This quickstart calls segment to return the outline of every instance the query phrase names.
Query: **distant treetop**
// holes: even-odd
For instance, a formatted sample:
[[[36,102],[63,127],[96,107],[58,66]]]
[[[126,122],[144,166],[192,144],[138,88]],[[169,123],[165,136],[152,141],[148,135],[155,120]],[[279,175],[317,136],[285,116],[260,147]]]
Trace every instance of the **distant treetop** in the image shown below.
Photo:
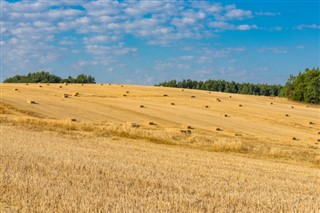
[[[28,73],[27,75],[16,75],[12,77],[8,78],[4,80],[4,83],[82,83],[95,84],[95,78],[89,75],[81,74],[74,78],[70,76],[68,78],[64,79],[58,76],[51,74],[48,72],[41,71],[41,72]]]
[[[226,92],[229,93],[249,94],[253,95],[274,96],[286,97],[291,100],[304,102],[311,103],[320,104],[320,73],[319,68],[307,69],[302,73],[300,72],[298,76],[291,75],[288,80],[285,86],[279,85],[258,84],[246,83],[237,83],[233,81],[229,82],[224,80],[210,80],[204,81],[186,80],[178,81],[174,80],[162,82],[155,86],[173,87],[180,88],[198,89],[203,90]]]

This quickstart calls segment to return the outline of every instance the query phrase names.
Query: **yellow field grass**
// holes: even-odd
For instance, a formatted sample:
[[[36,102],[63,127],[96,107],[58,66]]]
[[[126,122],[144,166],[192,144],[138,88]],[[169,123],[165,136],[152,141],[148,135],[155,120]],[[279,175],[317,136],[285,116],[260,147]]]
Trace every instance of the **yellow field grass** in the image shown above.
[[[1,211],[44,212],[219,212],[247,211],[254,212],[282,211],[287,212],[316,212],[320,210],[319,187],[320,158],[319,153],[320,109],[316,106],[297,103],[281,98],[243,95],[172,88],[120,85],[40,84],[1,84],[1,100],[0,104],[1,116]]]

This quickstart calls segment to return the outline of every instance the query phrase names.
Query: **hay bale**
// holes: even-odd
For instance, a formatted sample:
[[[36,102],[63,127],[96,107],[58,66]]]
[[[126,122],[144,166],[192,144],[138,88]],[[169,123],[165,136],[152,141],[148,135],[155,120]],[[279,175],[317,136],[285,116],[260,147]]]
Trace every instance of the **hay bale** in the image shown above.
[[[48,87],[50,84],[47,84]]]
[[[239,107],[242,107],[244,105],[240,104],[239,103]]]
[[[314,122],[310,121],[309,124],[311,125],[316,124]]]
[[[39,85],[39,88],[42,88],[42,85]]]
[[[211,94],[211,92],[208,93]]]
[[[286,117],[289,117],[289,114],[285,114]]]
[[[294,108],[294,106],[291,106],[291,108]]]
[[[320,131],[318,131],[319,136],[320,135]]]
[[[207,106],[206,104],[205,108],[209,108],[208,104]]]
[[[30,104],[36,104],[36,102],[32,100],[27,100],[27,103]]]
[[[176,104],[172,102],[172,103],[169,104],[174,105]]]
[[[102,86],[103,86],[103,84],[99,84]]]
[[[123,93],[123,97],[126,97],[128,95],[124,94]]]
[[[67,86],[68,84],[69,83],[65,83],[63,84]]]
[[[184,89],[180,90],[183,91],[184,91]]]
[[[215,99],[219,102],[220,102],[222,101],[218,98]]]
[[[28,83],[24,84],[28,86],[29,84]]]
[[[232,98],[231,94],[229,97],[230,98]]]
[[[80,93],[76,92],[72,95],[75,97],[79,96],[79,94]]]
[[[317,139],[318,142],[320,142],[320,139]]]
[[[296,137],[292,137],[292,140],[297,140],[297,138]]]
[[[81,86],[84,86],[84,84],[81,84]]]
[[[181,130],[179,131],[183,134],[191,134],[192,133],[191,130]]]
[[[67,94],[62,94],[62,98],[68,98],[70,96]]]
[[[222,131],[222,129],[218,127],[214,129],[217,131]]]
[[[140,126],[136,123],[131,123],[130,126],[132,128],[138,128]]]
[[[78,120],[75,118],[71,118],[70,121],[72,122],[76,122]]]
[[[121,87],[124,87],[122,84]]]
[[[59,86],[59,88],[62,88],[62,86]]]
[[[224,117],[229,117],[229,115],[225,114],[224,113]]]
[[[235,136],[242,136],[242,134],[240,133],[235,133]]]
[[[167,94],[163,94],[163,97],[167,97],[168,95]]]
[[[111,83],[107,84],[110,85],[111,85]]]
[[[144,105],[140,105],[140,108],[145,108],[145,106]]]
[[[186,126],[187,129],[193,129],[193,127],[191,126]]]
[[[195,96],[191,96],[191,98],[195,98]]]
[[[270,105],[273,105],[273,102],[270,102]]]
[[[12,90],[17,91],[18,91],[18,88],[15,88]]]
[[[131,92],[127,91],[126,91],[127,94]]]
[[[148,125],[152,126],[157,124],[151,121],[148,121],[147,124]]]

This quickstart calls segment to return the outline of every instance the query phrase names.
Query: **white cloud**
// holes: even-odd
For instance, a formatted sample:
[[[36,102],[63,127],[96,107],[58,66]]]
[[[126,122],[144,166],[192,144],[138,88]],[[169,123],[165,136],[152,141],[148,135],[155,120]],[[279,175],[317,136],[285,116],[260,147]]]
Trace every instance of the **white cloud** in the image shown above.
[[[111,1],[99,0],[93,1],[77,0],[45,1],[36,0],[32,1],[20,1],[13,3],[2,1],[2,9],[1,32],[4,38],[0,45],[7,50],[4,54],[5,59],[11,57],[21,61],[21,66],[29,67],[35,61],[42,63],[57,61],[66,54],[74,54],[81,53],[92,58],[93,63],[89,63],[87,59],[77,65],[86,66],[101,64],[118,63],[120,58],[138,52],[138,48],[127,47],[122,43],[127,35],[140,39],[150,45],[170,45],[185,39],[213,38],[223,30],[247,30],[258,29],[257,25],[245,23],[245,19],[252,17],[253,11],[238,8],[234,5],[229,5],[208,1]],[[226,48],[206,53],[200,56],[192,55],[181,56],[180,60],[201,60],[205,61],[217,57],[225,57],[237,51]],[[6,66],[14,66],[20,64],[10,60],[5,60]],[[182,68],[184,64],[179,62],[174,66]],[[75,7],[69,7],[81,5],[83,9],[74,9]],[[61,37],[61,35],[70,35],[70,37]],[[75,45],[70,48],[65,48],[69,45]]]
[[[320,29],[320,25],[315,24],[307,25],[302,24],[302,25],[295,26],[297,27],[295,28],[299,30],[308,29]]]
[[[239,19],[241,20],[245,18],[251,18],[252,16],[252,12],[248,10],[236,9],[232,9],[228,11],[227,12],[225,16],[230,19]]]
[[[85,37],[83,38],[83,42],[86,44],[94,44],[99,43],[114,42],[119,40],[119,37],[117,35],[107,36],[103,35],[99,35],[97,36]]]
[[[270,52],[277,54],[286,54],[288,51],[286,47],[263,47],[259,49],[259,52],[263,53]]]
[[[275,26],[277,27],[272,27],[267,30],[271,31],[279,31],[283,30],[283,28],[279,26]]]
[[[270,12],[268,12],[258,11],[254,13],[255,15],[260,16],[277,16],[282,15],[280,13]]]
[[[249,25],[245,24],[243,25],[239,25],[236,27],[238,30],[242,30],[242,31],[246,30],[257,29],[257,26],[255,25]]]
[[[210,21],[209,26],[216,29],[217,31],[222,30],[238,30],[242,31],[256,29],[258,28],[257,25],[249,25],[245,24],[236,26],[237,25],[230,24],[226,22],[222,21],[214,21],[216,22],[211,22]]]
[[[184,56],[180,56],[179,59],[189,61],[194,59],[194,56],[190,55],[186,55]]]
[[[157,71],[167,71],[172,72],[176,70],[176,69],[180,70],[184,70],[185,71],[190,68],[190,66],[189,64],[181,63],[174,61],[165,62],[161,61],[156,61],[155,66],[154,64],[154,69]]]
[[[232,30],[236,27],[232,24],[230,24],[226,22],[222,21],[213,21],[215,22],[211,22],[210,21],[209,26],[217,29],[226,30]]]

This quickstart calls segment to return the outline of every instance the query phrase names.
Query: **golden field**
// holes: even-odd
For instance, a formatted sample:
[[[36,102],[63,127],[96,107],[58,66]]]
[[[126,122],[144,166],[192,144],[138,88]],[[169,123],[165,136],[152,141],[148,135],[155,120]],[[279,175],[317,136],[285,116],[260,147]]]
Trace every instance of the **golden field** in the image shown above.
[[[110,84],[83,85],[77,84],[1,84],[1,198],[0,203],[2,212],[282,212],[320,212],[320,154],[319,150],[320,110],[318,106],[295,103],[282,98],[254,96],[172,88]]]

